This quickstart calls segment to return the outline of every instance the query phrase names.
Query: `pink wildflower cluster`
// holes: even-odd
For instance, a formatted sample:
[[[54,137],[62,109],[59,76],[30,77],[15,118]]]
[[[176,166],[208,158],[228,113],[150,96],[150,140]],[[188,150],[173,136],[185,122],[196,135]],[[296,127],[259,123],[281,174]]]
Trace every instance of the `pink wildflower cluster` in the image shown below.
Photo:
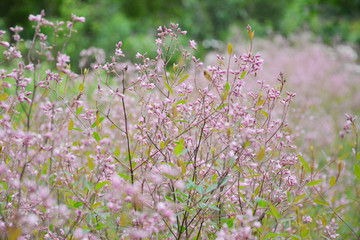
[[[115,44],[115,53],[107,63],[102,51],[92,48],[83,51],[81,66],[92,65],[80,77],[69,69],[70,59],[63,51],[75,30],[75,22],[84,22],[85,18],[72,15],[66,30],[61,28],[63,22],[53,23],[46,20],[44,12],[37,15],[28,18],[36,23],[34,39],[29,50],[29,57],[24,59],[17,45],[21,40],[17,35],[20,31],[19,27],[12,30],[18,43],[13,45],[1,44],[5,48],[4,59],[15,67],[11,70],[1,69],[0,102],[0,222],[0,238],[21,239],[100,239],[105,236],[110,239],[233,239],[251,239],[270,238],[278,234],[289,237],[293,234],[301,234],[301,209],[305,203],[307,177],[298,163],[303,160],[296,147],[287,116],[296,94],[285,90],[286,76],[282,73],[278,74],[276,87],[262,80],[252,81],[262,69],[263,63],[260,54],[233,52],[231,43],[226,56],[217,55],[215,64],[205,67],[194,55],[197,45],[192,39],[183,47],[178,39],[187,33],[176,24],[158,27],[157,56],[154,60],[145,53],[137,53],[138,63],[123,63],[122,41]],[[41,29],[48,25],[56,32],[67,31],[63,47],[50,43]],[[335,222],[332,227],[324,226],[327,237],[336,236]],[[181,59],[169,67],[178,50]],[[251,42],[254,33],[248,28]],[[310,223],[312,218],[304,218],[304,222]],[[94,62],[88,62],[90,56],[95,58]],[[46,70],[40,67],[46,62]]]

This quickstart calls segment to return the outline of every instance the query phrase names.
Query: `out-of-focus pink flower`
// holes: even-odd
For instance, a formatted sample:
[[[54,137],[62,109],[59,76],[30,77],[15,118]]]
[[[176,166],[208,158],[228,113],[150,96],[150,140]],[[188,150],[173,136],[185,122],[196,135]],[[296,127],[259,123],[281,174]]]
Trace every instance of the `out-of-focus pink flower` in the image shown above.
[[[196,42],[193,40],[189,40],[189,47],[195,50],[197,49],[196,46]]]
[[[85,20],[85,17],[79,17],[74,14],[72,14],[72,19],[75,23],[75,21],[81,22],[85,22],[86,18]]]
[[[31,14],[29,16],[29,20],[32,21],[34,21],[40,23],[42,18],[42,16],[40,14],[35,16]]]
[[[8,42],[4,41],[0,41],[0,45],[2,45],[8,48],[10,47],[10,44]]]

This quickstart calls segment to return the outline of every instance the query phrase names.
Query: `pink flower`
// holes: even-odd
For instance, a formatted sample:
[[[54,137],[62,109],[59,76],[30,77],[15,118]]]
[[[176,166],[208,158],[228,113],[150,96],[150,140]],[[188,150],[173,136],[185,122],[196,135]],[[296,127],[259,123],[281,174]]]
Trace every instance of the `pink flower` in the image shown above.
[[[74,14],[72,14],[72,19],[75,23],[75,21],[81,22],[85,22],[85,17],[78,17]]]
[[[8,48],[10,47],[10,44],[8,42],[4,41],[0,41],[0,45],[2,45]]]
[[[57,66],[59,70],[63,70],[67,65],[68,62],[70,62],[70,57],[65,54],[60,54],[60,52],[57,58],[57,62],[56,66]]]
[[[304,223],[307,223],[312,222],[312,218],[309,216],[303,216],[302,219]]]
[[[40,14],[35,16],[31,14],[30,13],[29,19],[30,21],[34,21],[40,23],[40,22],[42,18],[42,16]]]
[[[193,40],[189,40],[189,47],[195,50],[197,49],[196,46],[196,42]]]

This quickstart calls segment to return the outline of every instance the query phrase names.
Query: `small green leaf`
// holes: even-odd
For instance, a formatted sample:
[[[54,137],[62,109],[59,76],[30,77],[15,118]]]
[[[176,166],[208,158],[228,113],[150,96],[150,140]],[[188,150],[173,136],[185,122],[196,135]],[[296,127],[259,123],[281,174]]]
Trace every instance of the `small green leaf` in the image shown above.
[[[102,205],[102,203],[101,202],[97,202],[93,204],[92,207],[93,208],[95,209]]]
[[[207,207],[216,211],[220,211],[221,210],[217,207],[213,205],[207,205]]]
[[[163,149],[165,148],[165,143],[166,142],[162,141],[160,143],[160,148]]]
[[[217,60],[221,65],[225,67],[225,65],[221,60],[217,59]]]
[[[279,219],[281,216],[274,205],[270,202],[268,202],[268,204],[274,217],[277,219]]]
[[[117,158],[120,154],[120,149],[117,147],[114,152],[114,154]]]
[[[78,108],[76,112],[77,115],[80,114],[83,108],[83,106],[82,106]]]
[[[210,186],[206,189],[206,193],[209,193],[218,188],[217,184],[214,184]]]
[[[264,200],[260,198],[257,199],[258,205],[258,206],[263,208],[267,207],[267,202]]]
[[[335,185],[336,181],[336,177],[334,176],[332,176],[329,181],[330,188],[331,187],[333,187]]]
[[[225,88],[228,92],[230,90],[230,86],[228,82],[225,84]]]
[[[99,134],[97,132],[93,132],[93,136],[95,140],[99,142],[100,140]]]
[[[202,185],[198,185],[196,189],[200,194],[204,194],[204,187]]]
[[[308,164],[300,154],[298,154],[298,157],[306,172],[310,173],[311,171],[311,170]]]
[[[306,184],[306,186],[310,187],[315,186],[319,184],[325,180],[314,180],[316,181],[312,181]]]
[[[212,78],[210,74],[207,70],[204,70],[204,73],[203,73],[205,77],[208,81],[212,82]]]
[[[75,208],[78,208],[84,205],[84,203],[82,202],[77,202],[73,204],[74,209]]]
[[[355,164],[354,167],[354,172],[356,177],[360,180],[360,169],[359,165]]]
[[[164,84],[170,93],[173,94],[173,91],[171,87],[164,81]]]
[[[267,119],[269,115],[268,114],[268,113],[262,110],[261,111],[261,112]]]
[[[259,162],[264,158],[265,154],[265,147],[263,146],[262,145],[258,153],[258,160]]]
[[[241,75],[240,79],[241,78],[242,79],[246,76],[247,72],[248,71],[244,71]]]
[[[100,222],[99,222],[96,227],[96,230],[100,230],[99,231],[104,229],[106,226],[106,225]]]
[[[104,182],[100,182],[96,184],[95,189],[98,190],[104,187],[105,185],[111,183],[108,181],[102,181]]]
[[[82,92],[84,89],[84,85],[81,83],[79,87],[79,91]]]
[[[226,104],[223,104],[216,108],[215,111],[217,111],[221,109],[227,105],[229,103],[224,103]]]
[[[184,146],[183,147],[183,142],[179,142],[176,146],[174,150],[174,152],[177,157],[180,156],[183,150]]]
[[[317,199],[313,200],[313,202],[318,204],[323,205],[330,206],[328,205],[330,204],[325,201]]]
[[[87,159],[88,159],[88,163],[87,165],[91,171],[92,170],[94,169],[94,165],[93,158],[92,158],[88,156]]]
[[[170,179],[175,180],[178,178],[175,176],[164,173],[162,173],[162,175]]]
[[[177,85],[178,84],[179,84],[185,81],[189,76],[188,74],[184,76],[178,81]]]
[[[221,184],[218,186],[221,187],[227,184],[230,178],[231,177],[225,177],[222,181],[217,184]]]
[[[68,130],[71,131],[74,127],[74,123],[72,119],[70,119],[69,126],[68,125]]]
[[[184,99],[179,101],[175,104],[177,105],[181,104],[185,104],[187,101],[188,100]]]
[[[4,92],[5,93],[0,94],[0,101],[5,101],[7,99],[9,95],[8,94]]]
[[[261,106],[265,103],[265,99],[259,99],[256,104],[258,105],[256,106]]]
[[[296,197],[294,201],[294,203],[297,203],[301,200],[306,196],[306,193],[305,193],[301,195]]]

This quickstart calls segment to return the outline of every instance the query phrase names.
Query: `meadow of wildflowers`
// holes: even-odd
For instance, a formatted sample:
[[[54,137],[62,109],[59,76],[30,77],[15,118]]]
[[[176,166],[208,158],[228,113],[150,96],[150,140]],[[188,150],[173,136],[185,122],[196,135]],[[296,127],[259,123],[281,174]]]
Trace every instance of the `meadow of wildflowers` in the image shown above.
[[[354,59],[315,44],[307,48],[292,48],[281,39],[268,46],[264,43],[254,44],[254,31],[249,25],[245,31],[250,41],[242,53],[234,42],[227,45],[225,54],[214,55],[207,66],[196,55],[197,43],[191,39],[186,45],[181,45],[179,39],[188,33],[175,24],[159,27],[155,42],[157,57],[149,59],[146,52],[136,53],[137,63],[128,62],[122,50],[123,42],[114,43],[114,54],[107,58],[102,50],[94,47],[82,51],[80,63],[72,63],[70,57],[66,55],[66,46],[76,32],[76,26],[86,20],[73,14],[68,22],[50,22],[42,11],[39,15],[30,15],[29,20],[33,22],[35,34],[33,40],[22,40],[20,27],[0,31],[0,47],[3,52],[0,63],[0,237],[4,239],[220,239],[358,239],[359,221],[354,210],[359,208],[359,186],[360,174],[358,146],[358,131],[356,118],[348,113],[359,111],[356,80],[357,68]],[[70,64],[80,64],[81,74],[71,71]],[[353,138],[344,135],[352,133]]]

